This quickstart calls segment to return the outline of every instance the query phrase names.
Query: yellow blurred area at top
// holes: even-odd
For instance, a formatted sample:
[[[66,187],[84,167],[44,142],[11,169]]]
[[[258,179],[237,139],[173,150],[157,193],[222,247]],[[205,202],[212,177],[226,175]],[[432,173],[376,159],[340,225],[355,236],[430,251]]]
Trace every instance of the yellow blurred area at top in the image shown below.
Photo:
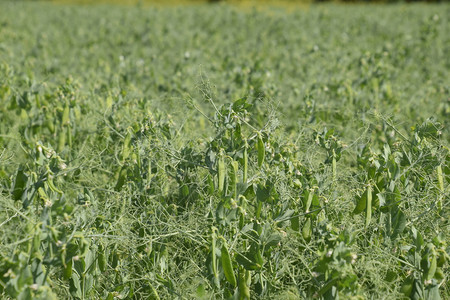
[[[209,1],[193,0],[51,0],[51,2],[59,4],[87,4],[85,5],[93,4],[91,5],[100,4],[107,4],[130,5],[176,5],[197,4],[204,3]]]
[[[50,0],[54,3],[65,4],[83,4],[87,5],[92,4],[106,4],[129,5],[149,5],[166,6],[189,5],[208,4],[221,3],[247,7],[270,6],[293,7],[301,7],[309,4],[314,0],[228,0],[224,1],[204,0]]]

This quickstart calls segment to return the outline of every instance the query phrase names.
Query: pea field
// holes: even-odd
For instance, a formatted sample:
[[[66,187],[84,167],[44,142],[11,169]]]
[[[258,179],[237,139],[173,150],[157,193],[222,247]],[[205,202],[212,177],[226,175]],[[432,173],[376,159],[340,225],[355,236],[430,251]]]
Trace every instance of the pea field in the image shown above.
[[[449,299],[450,211],[450,4],[319,4],[307,6],[244,6],[224,4],[160,5],[76,4],[33,1],[0,1],[0,299],[329,299]]]

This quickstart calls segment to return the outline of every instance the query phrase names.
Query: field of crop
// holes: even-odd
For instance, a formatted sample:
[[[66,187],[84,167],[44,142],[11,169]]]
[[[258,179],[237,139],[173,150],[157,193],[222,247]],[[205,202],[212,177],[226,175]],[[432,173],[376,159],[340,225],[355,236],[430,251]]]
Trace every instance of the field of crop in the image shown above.
[[[248,8],[207,4],[181,7],[53,4],[44,2],[0,1],[0,299],[378,299],[449,299],[450,101],[450,5],[316,5],[306,9]]]

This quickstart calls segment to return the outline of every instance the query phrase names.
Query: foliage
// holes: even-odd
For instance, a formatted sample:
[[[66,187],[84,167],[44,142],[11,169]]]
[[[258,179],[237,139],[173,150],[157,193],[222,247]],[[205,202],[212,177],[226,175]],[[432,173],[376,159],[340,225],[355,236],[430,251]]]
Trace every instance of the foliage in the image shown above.
[[[7,299],[169,299],[173,298],[280,299],[348,299],[441,299],[450,293],[448,285],[449,262],[448,227],[450,172],[448,58],[449,37],[448,6],[351,7],[323,6],[287,14],[278,10],[242,12],[230,7],[147,8],[102,6],[89,7],[38,3],[1,2],[0,7],[0,187],[0,297]]]

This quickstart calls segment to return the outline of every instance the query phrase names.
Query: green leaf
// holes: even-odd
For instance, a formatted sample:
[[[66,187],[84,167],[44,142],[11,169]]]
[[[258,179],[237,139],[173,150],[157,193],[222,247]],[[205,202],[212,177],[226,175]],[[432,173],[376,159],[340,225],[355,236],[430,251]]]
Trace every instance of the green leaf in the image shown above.
[[[235,256],[237,262],[247,270],[257,270],[261,268],[261,265],[257,263],[252,259],[239,253],[237,253],[236,258]]]
[[[235,100],[232,107],[235,112],[242,112],[246,110],[247,110],[252,107],[252,105],[248,103],[247,104],[247,99],[248,98],[244,97],[237,100]]]
[[[76,272],[73,272],[69,284],[69,290],[70,292],[73,297],[82,298],[82,294],[79,276],[78,275]]]
[[[273,233],[265,239],[264,239],[263,243],[264,241],[265,248],[269,248],[277,246],[281,242],[282,238],[280,234],[278,233]]]
[[[417,230],[414,226],[412,226],[411,231],[413,237],[415,241],[415,245],[417,249],[416,251],[420,251],[422,246],[424,245],[424,241],[422,235]]]
[[[41,286],[45,284],[45,277],[46,279],[45,273],[42,266],[42,262],[38,259],[34,259],[31,265],[31,271],[34,283],[39,284],[37,285]]]
[[[289,220],[292,215],[293,215],[295,211],[292,209],[287,209],[274,219],[274,221],[285,221]]]
[[[34,299],[33,295],[32,294],[31,290],[29,287],[25,289],[18,295],[17,300],[27,300]]]
[[[393,232],[391,236],[392,239],[394,239],[400,234],[404,231],[407,222],[405,214],[399,209],[398,208],[393,216],[393,219],[392,224]]]
[[[270,197],[270,193],[272,186],[267,186],[262,184],[258,184],[257,186],[256,193],[257,200],[261,202],[265,202]]]
[[[358,214],[364,212],[366,208],[367,200],[367,190],[357,199],[356,204],[356,206],[353,212],[353,214]]]
[[[17,288],[20,292],[25,285],[29,285],[33,284],[33,279],[31,271],[29,267],[30,266],[24,266],[20,271],[18,275],[17,282]]]
[[[19,200],[21,199],[24,192],[24,189],[26,186],[28,178],[26,174],[25,174],[22,166],[19,166],[19,167],[17,171],[14,183],[14,186],[12,190],[12,195],[14,200]]]
[[[428,285],[425,289],[425,296],[424,298],[428,300],[441,300],[441,297],[439,291],[439,285],[437,284],[430,284],[432,285]]]

